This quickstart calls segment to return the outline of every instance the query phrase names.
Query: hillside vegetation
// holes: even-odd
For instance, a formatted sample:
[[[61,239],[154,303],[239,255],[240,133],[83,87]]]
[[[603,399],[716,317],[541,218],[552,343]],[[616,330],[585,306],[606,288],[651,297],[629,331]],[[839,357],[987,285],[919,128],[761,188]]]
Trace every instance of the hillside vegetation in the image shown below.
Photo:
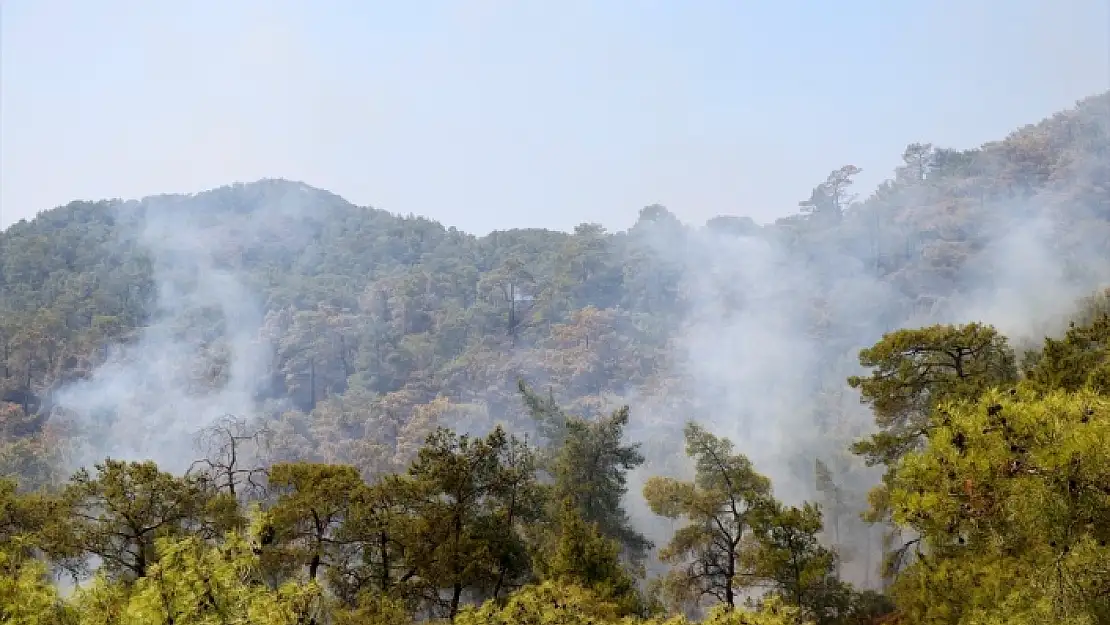
[[[445,618],[460,623],[807,623],[1110,624],[1110,299],[1103,292],[1110,266],[1110,96],[1103,94],[982,148],[960,151],[913,143],[890,180],[865,199],[852,195],[853,166],[843,166],[801,196],[797,213],[769,225],[725,215],[693,228],[659,205],[645,207],[627,232],[583,223],[572,232],[508,230],[477,237],[426,219],[361,207],[302,183],[270,179],[186,196],[70,203],[0,232],[0,619],[20,623],[400,623]],[[79,583],[63,600],[55,581],[70,576]]]

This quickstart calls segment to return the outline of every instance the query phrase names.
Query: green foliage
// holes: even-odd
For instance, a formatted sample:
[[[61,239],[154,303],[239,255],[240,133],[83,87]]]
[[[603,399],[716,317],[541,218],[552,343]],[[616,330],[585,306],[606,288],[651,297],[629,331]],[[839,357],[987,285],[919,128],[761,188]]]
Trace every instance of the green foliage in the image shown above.
[[[468,608],[462,611],[455,620],[456,625],[688,625],[689,621],[682,616],[658,617],[643,619],[631,617],[620,618],[621,610],[617,605],[604,601],[591,591],[575,586],[546,582],[539,585],[527,587],[516,593],[503,605],[490,601],[478,608]],[[711,610],[702,623],[706,625],[813,625],[803,617],[798,609],[785,604],[773,597],[753,610],[730,608],[722,605]]]
[[[512,595],[503,606],[491,600],[477,608],[469,607],[460,612],[454,620],[456,625],[597,625],[620,622],[621,609],[615,604],[601,599],[591,592],[576,586],[565,586],[551,581],[539,585],[529,586]]]
[[[889,611],[887,605],[877,605],[870,596],[860,594],[836,576],[836,554],[820,544],[818,537],[823,528],[820,510],[810,503],[790,508],[772,498],[770,481],[758,473],[746,457],[736,453],[730,440],[717,437],[692,422],[685,429],[687,454],[694,459],[696,472],[692,482],[660,477],[651,478],[644,487],[644,495],[654,513],[673,519],[682,519],[687,522],[660,552],[660,559],[673,566],[662,586],[669,599],[681,605],[692,605],[711,597],[727,607],[737,607],[744,592],[766,591],[763,600],[779,606],[784,600],[795,612],[819,625],[857,622]]]
[[[854,450],[872,463],[892,464],[902,455],[916,446],[930,426],[933,408],[943,402],[973,400],[989,388],[1015,383],[1018,375],[1014,356],[1006,339],[990,326],[973,323],[961,326],[939,325],[913,330],[900,330],[887,334],[875,345],[860,352],[860,365],[873,370],[870,376],[848,378],[849,385],[859,389],[862,401],[871,407],[880,431],[869,440],[856,445]]]
[[[801,610],[797,607],[786,604],[775,596],[761,602],[756,610],[749,610],[729,609],[725,606],[719,606],[713,609],[702,623],[706,625],[813,625],[803,615]]]
[[[112,582],[103,576],[97,577],[89,587],[79,590],[74,601],[75,610],[80,614],[80,625],[123,623],[130,625],[206,625],[217,623],[236,623],[266,625],[302,625],[320,613],[322,596],[316,583],[301,584],[290,582],[273,591],[257,579],[257,561],[246,542],[236,534],[232,534],[216,548],[194,536],[175,540],[160,537],[157,542],[157,564],[152,564],[147,574],[128,587]]]
[[[823,528],[820,510],[808,502],[801,507],[788,507],[771,500],[758,509],[754,522],[755,545],[750,554],[745,554],[754,578],[762,580],[764,585],[770,587],[772,594],[782,597],[785,602],[798,608],[818,625],[840,623],[854,608],[853,589],[835,576],[835,554],[820,544],[818,536]]]
[[[16,625],[61,625],[75,622],[72,609],[63,603],[56,588],[48,578],[44,562],[24,556],[30,546],[22,536],[5,538],[0,545],[0,622]]]
[[[362,479],[353,467],[321,464],[297,463],[281,463],[270,468],[269,485],[280,495],[268,514],[277,549],[285,551],[288,557],[307,566],[308,579],[317,580],[321,567],[333,564],[327,560],[329,545],[333,542],[335,532],[343,521],[355,497],[363,486]]]
[[[516,524],[528,521],[533,512],[519,505],[533,498],[534,474],[521,474],[514,466],[523,450],[499,426],[485,438],[476,439],[441,429],[431,435],[409,470],[409,475],[422,498],[416,503],[418,512],[411,549],[417,574],[423,581],[449,590],[447,616],[454,618],[460,607],[464,589],[491,593],[496,597],[506,588],[516,585],[527,575],[529,560],[516,529]]]
[[[624,444],[623,437],[631,415],[627,405],[607,415],[590,420],[565,414],[550,398],[546,399],[537,396],[522,381],[518,386],[530,411],[550,445],[545,466],[553,478],[552,499],[556,506],[569,499],[584,520],[598,525],[602,534],[619,542],[629,560],[640,564],[652,544],[633,527],[620,501],[627,492],[627,473],[643,464],[644,458],[639,449],[639,444]]]
[[[350,506],[333,539],[334,544],[343,546],[332,550],[334,561],[328,577],[329,587],[348,606],[358,606],[354,613],[377,610],[392,610],[395,602],[406,595],[405,581],[412,579],[416,573],[416,564],[407,558],[416,535],[411,523],[414,507],[421,497],[420,490],[402,476],[386,476],[374,484],[359,486],[351,495]],[[383,597],[390,601],[378,601]]]
[[[1085,388],[1104,393],[1110,392],[1110,317],[1103,313],[1095,315],[1086,322],[1078,325],[1073,322],[1062,339],[1046,338],[1042,349],[1030,357],[1025,376],[1025,382],[1028,387],[1046,391],[1057,389],[1076,391]]]
[[[735,453],[731,442],[714,436],[696,424],[690,423],[685,428],[687,454],[695,460],[697,473],[693,482],[683,482],[672,478],[654,477],[646,483],[643,494],[653,512],[667,518],[688,520],[688,524],[677,531],[671,541],[659,552],[662,561],[679,566],[669,574],[665,587],[668,595],[679,603],[695,602],[708,595],[730,606],[738,604],[738,589],[751,585],[750,572],[744,561],[758,508],[767,504],[770,498],[770,481],[756,471],[745,456]]]
[[[229,529],[241,526],[242,521],[237,504],[230,496],[216,492],[206,480],[190,477],[177,477],[159,470],[153,462],[123,462],[109,459],[95,466],[95,474],[83,469],[77,472],[66,487],[63,497],[68,506],[68,530],[59,545],[47,545],[51,549],[95,556],[104,561],[101,570],[111,575],[131,579],[145,577],[148,567],[157,562],[156,540],[160,538],[174,538],[194,534],[208,538],[217,538]]]
[[[946,422],[930,433],[926,448],[903,459],[893,479],[890,499],[895,522],[921,537],[914,565],[896,584],[896,599],[915,622],[994,622],[1012,608],[1025,620],[1048,614],[1054,622],[1107,622],[1110,606],[1104,589],[1110,588],[1110,532],[1110,447],[1110,403],[1090,391],[1071,393],[1057,391],[1044,396],[991,390],[977,404],[945,406]]]
[[[557,523],[557,538],[553,549],[548,553],[541,552],[536,565],[542,579],[550,579],[560,584],[580,587],[593,591],[602,601],[610,602],[619,607],[621,615],[640,614],[645,611],[633,578],[622,565],[619,557],[620,547],[618,543],[603,536],[595,524],[588,523],[583,520],[571,500],[565,499]]]
[[[43,530],[52,519],[66,515],[67,511],[61,508],[57,499],[40,493],[22,493],[18,491],[16,483],[12,480],[0,478],[0,544],[8,544],[21,536],[35,535]]]
[[[375,592],[367,592],[360,595],[356,606],[351,608],[341,607],[332,613],[335,625],[410,625],[413,621],[409,608],[405,603],[386,594]]]

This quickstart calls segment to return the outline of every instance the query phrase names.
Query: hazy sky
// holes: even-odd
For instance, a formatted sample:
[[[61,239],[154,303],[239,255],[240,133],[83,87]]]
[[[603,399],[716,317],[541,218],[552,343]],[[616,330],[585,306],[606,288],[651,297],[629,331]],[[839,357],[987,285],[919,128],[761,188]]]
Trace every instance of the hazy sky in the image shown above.
[[[527,226],[567,228],[586,220],[626,228],[644,204],[664,203],[686,221],[700,222],[716,214],[747,214],[762,222],[789,213],[830,170],[850,162],[863,168],[861,192],[890,174],[907,142],[928,141],[947,147],[973,147],[1110,87],[1107,0],[600,0],[308,1],[0,0],[2,63],[0,107],[0,226],[70,200],[194,191],[268,176],[296,179],[389,211],[422,214],[471,231]]]

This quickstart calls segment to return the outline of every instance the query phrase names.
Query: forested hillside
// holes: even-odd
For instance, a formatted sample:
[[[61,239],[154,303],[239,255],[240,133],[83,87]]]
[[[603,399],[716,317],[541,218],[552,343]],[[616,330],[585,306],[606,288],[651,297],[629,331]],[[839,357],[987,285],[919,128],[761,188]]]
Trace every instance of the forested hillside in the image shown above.
[[[913,143],[891,178],[867,198],[851,193],[857,167],[843,165],[799,198],[798,213],[769,225],[726,215],[692,227],[659,205],[644,207],[626,232],[583,223],[571,233],[511,229],[477,237],[422,218],[361,207],[302,183],[270,179],[191,195],[68,204],[0,233],[0,475],[0,616],[19,622],[144,623],[400,623],[432,617],[467,623],[557,623],[683,618],[725,623],[1110,623],[1110,401],[1106,374],[1110,268],[1110,98],[1104,94],[994,143],[963,151]],[[73,596],[61,601],[45,573],[80,581]]]

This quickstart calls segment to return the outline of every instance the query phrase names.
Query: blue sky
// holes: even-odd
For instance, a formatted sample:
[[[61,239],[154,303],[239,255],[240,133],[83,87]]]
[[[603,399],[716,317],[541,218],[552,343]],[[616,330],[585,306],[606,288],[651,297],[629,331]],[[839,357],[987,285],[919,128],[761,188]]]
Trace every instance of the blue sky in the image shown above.
[[[865,192],[890,173],[907,142],[925,141],[948,147],[972,147],[1110,88],[1108,0],[839,0],[615,0],[295,1],[4,0],[0,12],[0,226],[76,198],[135,197],[161,192],[189,192],[268,176],[297,179],[387,211],[422,214],[479,234],[497,228],[540,226],[567,229],[587,220],[620,230],[632,224],[640,207],[658,201],[692,223],[720,214],[746,214],[763,223],[790,212],[829,171],[849,162],[865,169],[857,189]]]

